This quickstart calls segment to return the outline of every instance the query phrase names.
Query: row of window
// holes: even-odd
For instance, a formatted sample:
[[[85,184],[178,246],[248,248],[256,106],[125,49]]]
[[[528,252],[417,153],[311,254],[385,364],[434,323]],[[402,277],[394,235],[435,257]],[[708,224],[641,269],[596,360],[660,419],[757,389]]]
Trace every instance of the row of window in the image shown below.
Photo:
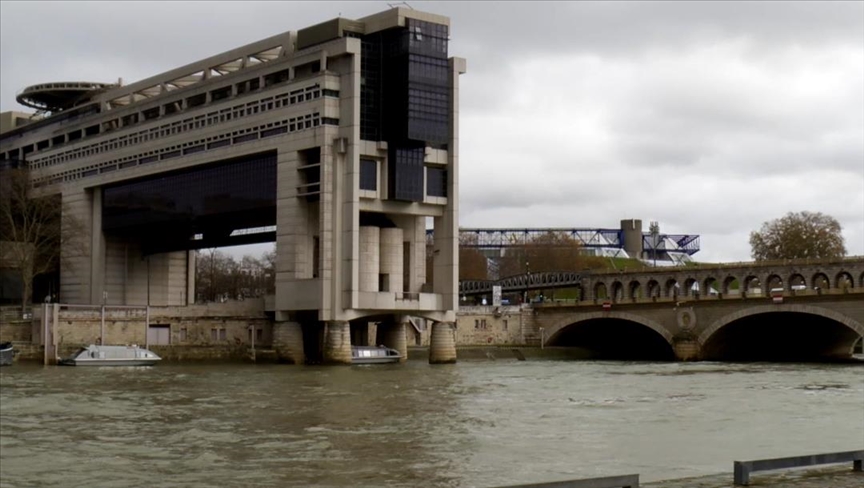
[[[238,130],[177,145],[162,148],[122,158],[63,172],[58,175],[45,176],[34,180],[34,186],[41,186],[75,180],[80,178],[149,163],[218,148],[282,134],[318,127],[323,121],[318,113],[312,113],[245,129]],[[338,126],[338,119],[331,119],[326,119]]]
[[[310,86],[279,95],[211,112],[135,133],[61,153],[50,158],[36,159],[31,162],[31,168],[38,168],[55,165],[83,157],[94,155],[192,130],[203,128],[240,118],[319,98],[323,95],[338,98],[338,90],[320,90],[318,83]]]

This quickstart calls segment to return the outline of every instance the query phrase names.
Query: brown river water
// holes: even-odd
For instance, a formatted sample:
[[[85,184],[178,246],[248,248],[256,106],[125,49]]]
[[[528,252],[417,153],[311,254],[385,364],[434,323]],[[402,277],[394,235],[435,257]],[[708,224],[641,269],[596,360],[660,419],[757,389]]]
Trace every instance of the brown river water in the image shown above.
[[[20,363],[0,369],[0,488],[80,486],[90,487],[307,487],[387,486],[392,487],[483,487],[633,473],[647,481],[731,472],[732,461],[864,448],[864,365],[678,363],[498,360],[431,366],[420,360],[401,365],[332,367],[226,364],[163,364],[150,368],[63,368]]]

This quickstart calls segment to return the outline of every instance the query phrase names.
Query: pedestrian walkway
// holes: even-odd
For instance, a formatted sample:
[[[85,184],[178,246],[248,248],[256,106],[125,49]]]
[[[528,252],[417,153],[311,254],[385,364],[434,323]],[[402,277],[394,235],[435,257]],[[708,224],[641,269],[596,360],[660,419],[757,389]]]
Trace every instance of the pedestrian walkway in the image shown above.
[[[864,484],[864,472],[853,472],[851,464],[812,469],[799,469],[768,472],[758,472],[751,475],[750,486],[761,488],[861,488]],[[728,473],[700,477],[640,483],[643,488],[734,488],[732,471]]]

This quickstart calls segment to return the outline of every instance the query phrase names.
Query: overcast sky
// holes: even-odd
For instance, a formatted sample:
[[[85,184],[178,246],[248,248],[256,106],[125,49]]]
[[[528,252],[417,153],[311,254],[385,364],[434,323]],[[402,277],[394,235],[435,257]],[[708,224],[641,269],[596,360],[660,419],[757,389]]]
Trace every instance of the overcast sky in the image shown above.
[[[460,225],[468,227],[617,227],[624,217],[659,221],[662,233],[701,234],[700,262],[750,260],[749,232],[791,211],[823,212],[840,220],[850,254],[864,255],[864,3],[860,2],[483,2],[409,2],[413,8],[451,17],[450,55],[468,59],[468,73],[461,77]],[[22,87],[40,82],[81,80],[130,83],[268,36],[342,16],[356,18],[389,8],[386,2],[179,2],[1,2],[0,7],[0,110],[20,109],[13,98]]]

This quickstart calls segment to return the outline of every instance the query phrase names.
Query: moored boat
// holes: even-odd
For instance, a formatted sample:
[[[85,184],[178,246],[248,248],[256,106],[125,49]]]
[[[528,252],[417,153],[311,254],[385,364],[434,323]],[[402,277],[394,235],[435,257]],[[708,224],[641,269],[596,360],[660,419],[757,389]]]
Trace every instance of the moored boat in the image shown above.
[[[375,364],[399,362],[402,357],[398,350],[381,346],[352,346],[352,364]]]
[[[5,366],[12,365],[14,356],[14,349],[11,342],[0,343],[0,366]]]
[[[149,366],[155,364],[162,359],[153,352],[135,345],[128,346],[116,345],[91,345],[81,348],[70,356],[59,361],[59,365],[76,366]]]

